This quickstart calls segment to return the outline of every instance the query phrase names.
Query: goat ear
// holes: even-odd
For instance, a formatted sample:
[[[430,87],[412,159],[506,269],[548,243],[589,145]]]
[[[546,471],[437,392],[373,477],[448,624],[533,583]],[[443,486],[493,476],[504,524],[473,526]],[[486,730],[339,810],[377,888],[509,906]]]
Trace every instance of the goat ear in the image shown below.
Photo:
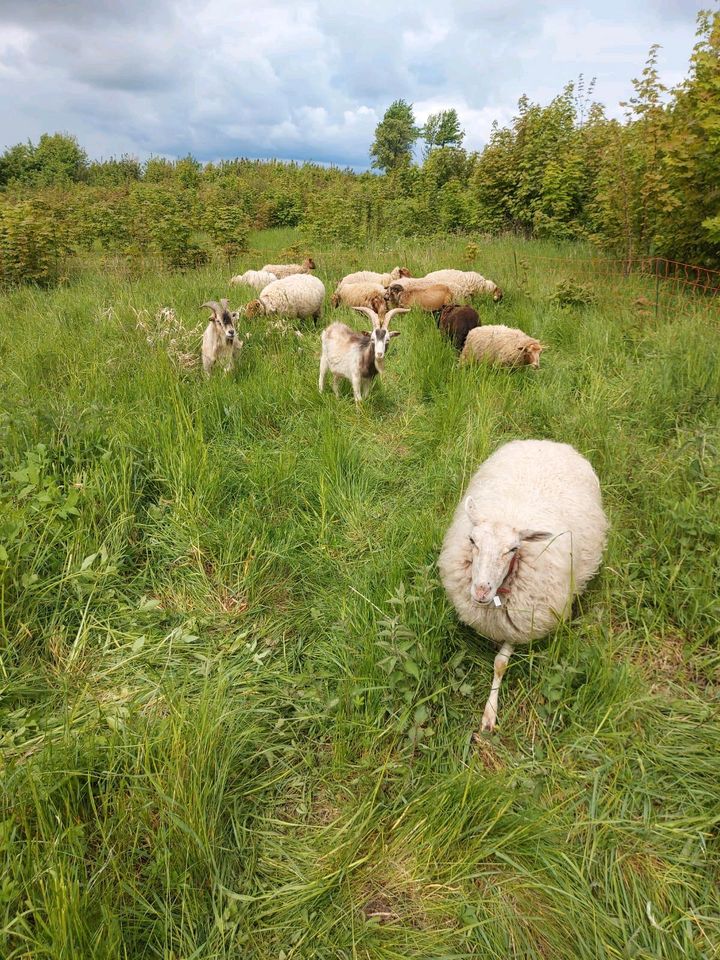
[[[371,332],[369,331],[361,331],[361,334],[364,336],[370,337],[371,336]]]
[[[388,331],[387,334],[387,339],[391,339],[400,335],[402,334],[400,333],[402,332],[393,330],[394,331]]]
[[[535,531],[527,529],[519,531],[519,539],[526,542],[531,542],[542,541],[550,539],[554,536],[551,532],[543,531]]]
[[[470,519],[476,522],[478,519],[477,503],[472,496],[467,496],[464,503],[465,512]]]

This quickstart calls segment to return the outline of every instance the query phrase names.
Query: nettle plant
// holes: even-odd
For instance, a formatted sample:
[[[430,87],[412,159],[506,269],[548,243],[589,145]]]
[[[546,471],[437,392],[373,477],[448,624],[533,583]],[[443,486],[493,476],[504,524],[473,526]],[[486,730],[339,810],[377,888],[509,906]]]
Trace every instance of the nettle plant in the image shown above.
[[[431,723],[434,709],[442,703],[446,692],[465,698],[473,694],[473,686],[468,680],[469,669],[463,651],[458,651],[448,658],[441,656],[436,627],[428,625],[425,599],[436,586],[431,565],[422,569],[415,582],[416,593],[410,594],[402,581],[387,601],[393,611],[378,622],[377,645],[385,653],[377,665],[386,673],[388,687],[397,706],[387,706],[387,714],[394,715],[396,728],[405,735],[409,744],[415,748],[435,733]],[[444,712],[451,716],[460,714],[458,708],[451,702],[445,705]]]

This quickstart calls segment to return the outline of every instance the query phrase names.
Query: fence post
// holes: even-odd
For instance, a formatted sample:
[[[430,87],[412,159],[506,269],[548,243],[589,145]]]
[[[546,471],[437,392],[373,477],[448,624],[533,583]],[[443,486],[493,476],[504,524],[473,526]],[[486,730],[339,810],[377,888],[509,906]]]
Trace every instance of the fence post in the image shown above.
[[[516,250],[513,250],[514,263],[515,269],[516,280],[519,284],[519,270],[518,265],[517,254]]]
[[[656,256],[655,261],[655,323],[658,324],[659,302],[660,275],[659,266],[659,261]]]

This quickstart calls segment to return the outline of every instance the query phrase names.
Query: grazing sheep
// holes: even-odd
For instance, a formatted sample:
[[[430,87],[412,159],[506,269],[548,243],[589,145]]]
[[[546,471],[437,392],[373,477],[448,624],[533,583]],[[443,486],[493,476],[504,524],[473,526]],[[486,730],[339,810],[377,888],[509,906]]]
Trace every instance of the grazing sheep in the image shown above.
[[[397,266],[389,273],[380,273],[367,270],[354,273],[343,277],[337,285],[336,291],[337,293],[342,285],[368,281],[382,284],[385,287],[394,280],[402,278],[408,278],[412,275],[406,268]]]
[[[290,276],[273,281],[262,290],[258,298],[247,304],[243,311],[248,318],[252,318],[263,315],[279,315],[290,318],[304,318],[312,316],[317,321],[320,317],[326,289],[319,278],[306,274],[295,274]]]
[[[261,271],[249,270],[242,274],[232,277],[230,283],[234,285],[239,285],[243,284],[261,290],[274,280],[278,279],[277,275],[265,270]]]
[[[436,312],[452,301],[451,289],[446,284],[433,284],[426,286],[415,286],[405,287],[401,284],[393,282],[387,289],[385,296],[388,306],[398,306],[410,308],[414,306],[429,312]]]
[[[311,258],[306,258],[303,264],[266,264],[261,269],[262,272],[269,272],[275,275],[278,280],[292,275],[303,274],[307,274],[316,268],[315,261]]]
[[[441,269],[427,274],[423,279],[448,284],[453,292],[454,299],[464,300],[477,293],[491,293],[495,302],[502,300],[503,292],[493,281],[487,279],[475,271],[464,271],[453,269]]]
[[[467,488],[446,534],[439,560],[440,577],[460,619],[482,635],[502,645],[494,661],[493,682],[482,720],[482,731],[493,731],[497,717],[499,687],[514,646],[544,636],[571,612],[573,598],[580,594],[599,568],[609,525],[603,510],[598,478],[589,462],[569,445],[546,440],[515,440],[500,447],[478,469]]]
[[[238,341],[235,329],[235,322],[238,317],[238,313],[229,311],[227,299],[223,299],[219,302],[211,301],[202,304],[201,308],[209,308],[212,312],[202,338],[202,360],[204,372],[208,377],[211,373],[213,366],[220,360],[226,373],[232,369],[243,345],[242,341]]]
[[[480,324],[478,313],[473,307],[466,305],[451,304],[444,307],[438,316],[438,326],[441,331],[448,336],[457,350],[462,351],[469,333]]]
[[[358,306],[367,306],[381,316],[386,312],[387,306],[385,299],[385,289],[381,284],[369,281],[345,284],[338,288],[331,298],[332,307],[336,307],[342,304],[353,307]]]
[[[322,348],[320,364],[319,389],[322,394],[328,370],[333,373],[333,392],[339,397],[339,381],[341,377],[350,380],[356,404],[365,399],[375,377],[384,372],[384,359],[389,340],[399,335],[398,331],[389,331],[389,322],[395,314],[409,312],[404,309],[389,310],[382,320],[372,309],[359,306],[353,308],[368,315],[372,320],[373,332],[358,332],[340,322],[331,323],[321,334]]]
[[[521,330],[503,325],[488,325],[477,327],[469,332],[461,356],[461,362],[487,360],[511,366],[531,365],[535,369],[539,368],[540,355],[544,348],[537,339],[530,337]]]

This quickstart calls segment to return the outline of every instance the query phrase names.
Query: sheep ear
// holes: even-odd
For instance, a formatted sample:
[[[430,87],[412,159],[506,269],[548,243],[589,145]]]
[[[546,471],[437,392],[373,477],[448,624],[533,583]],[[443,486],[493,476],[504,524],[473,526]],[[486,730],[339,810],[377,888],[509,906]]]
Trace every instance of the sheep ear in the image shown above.
[[[468,496],[465,500],[464,505],[467,516],[472,520],[476,522],[478,518],[477,504],[472,496]]]
[[[554,536],[551,532],[541,531],[535,531],[527,529],[519,531],[519,540],[530,542],[541,541],[550,539]]]

